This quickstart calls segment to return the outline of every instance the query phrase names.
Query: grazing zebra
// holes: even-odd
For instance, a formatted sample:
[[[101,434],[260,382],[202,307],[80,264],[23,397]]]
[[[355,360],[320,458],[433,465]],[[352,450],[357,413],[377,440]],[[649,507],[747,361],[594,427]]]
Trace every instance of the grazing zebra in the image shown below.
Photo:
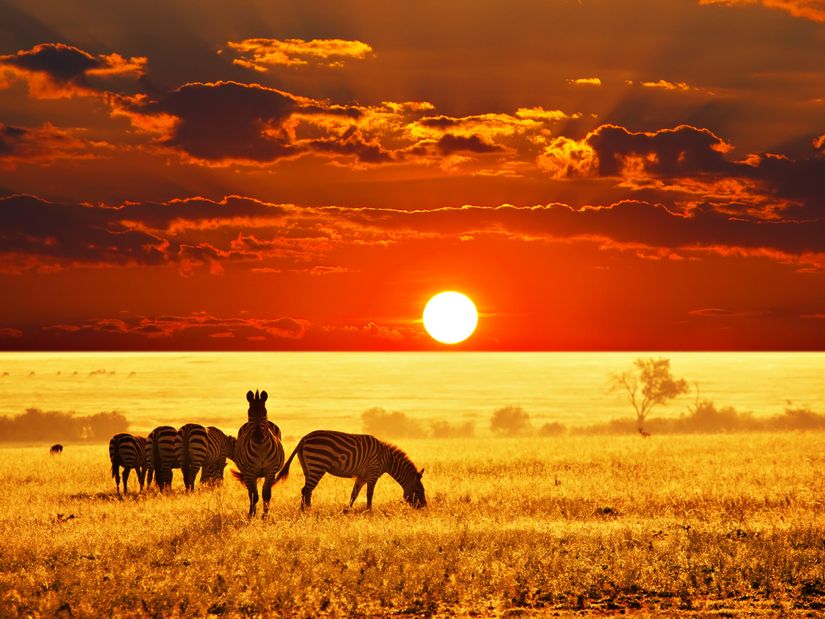
[[[228,436],[218,428],[210,425],[207,429],[208,446],[206,458],[202,466],[201,483],[220,483],[223,481],[224,469],[226,465],[226,458],[233,458],[235,448],[236,440],[234,436]]]
[[[268,421],[265,405],[267,398],[266,390],[260,393],[249,391],[246,396],[249,403],[248,420],[239,430],[233,458],[238,467],[239,471],[232,470],[233,476],[245,484],[249,493],[250,505],[248,514],[250,518],[255,515],[258,500],[257,479],[263,477],[264,481],[262,489],[263,507],[263,517],[267,516],[273,482],[284,461],[284,452],[280,438],[280,431],[274,423]]]
[[[55,444],[50,447],[50,454],[53,455],[61,455],[63,451],[63,447],[62,444]]]
[[[419,508],[426,506],[425,490],[421,481],[424,470],[418,471],[410,459],[400,448],[382,441],[370,435],[360,435],[320,430],[311,432],[302,438],[276,478],[276,482],[286,478],[293,458],[297,454],[306,479],[302,491],[302,509],[310,507],[312,492],[326,472],[341,477],[354,477],[355,481],[350,500],[349,509],[353,505],[363,485],[367,484],[367,510],[371,509],[374,488],[380,476],[387,472],[403,488],[404,500],[414,507]]]
[[[206,459],[208,451],[208,437],[206,428],[198,424],[189,423],[181,427],[178,431],[180,438],[180,448],[178,465],[181,467],[184,477],[186,491],[194,490],[196,475]]]
[[[177,430],[170,426],[159,426],[150,433],[147,439],[147,450],[151,455],[151,465],[158,488],[162,491],[166,488],[170,488],[173,477],[172,468],[180,468],[180,464],[182,452],[181,437]]]
[[[113,436],[109,444],[109,453],[112,469],[112,476],[115,480],[118,493],[120,495],[120,467],[123,467],[123,493],[128,494],[127,486],[129,475],[132,469],[136,469],[141,493],[143,490],[146,471],[145,465],[146,453],[146,441],[144,437],[136,436],[126,433],[120,433]]]

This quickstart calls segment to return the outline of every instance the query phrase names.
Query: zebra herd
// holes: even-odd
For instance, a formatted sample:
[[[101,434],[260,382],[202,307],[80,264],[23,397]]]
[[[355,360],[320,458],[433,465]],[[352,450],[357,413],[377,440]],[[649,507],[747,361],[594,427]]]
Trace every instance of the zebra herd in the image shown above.
[[[196,475],[201,471],[201,484],[217,484],[222,482],[227,458],[235,463],[239,470],[231,470],[232,475],[247,487],[249,498],[249,518],[255,516],[258,500],[258,479],[264,479],[261,495],[264,518],[268,513],[272,485],[288,477],[291,461],[297,455],[305,477],[301,498],[301,509],[310,508],[312,492],[325,473],[355,479],[349,505],[351,509],[363,485],[367,485],[367,509],[371,509],[374,487],[379,477],[386,472],[403,488],[405,501],[417,509],[426,506],[425,492],[421,481],[423,469],[419,471],[403,451],[372,436],[320,430],[303,436],[285,464],[280,428],[268,419],[266,407],[267,392],[249,391],[246,396],[249,405],[247,422],[239,429],[237,438],[225,434],[216,427],[189,423],[179,429],[169,426],[156,427],[146,438],[125,433],[116,434],[109,442],[109,452],[113,477],[120,494],[121,468],[123,468],[123,493],[128,493],[127,484],[131,469],[136,471],[141,491],[154,480],[161,492],[171,487],[174,468],[182,469],[186,491],[194,491]]]

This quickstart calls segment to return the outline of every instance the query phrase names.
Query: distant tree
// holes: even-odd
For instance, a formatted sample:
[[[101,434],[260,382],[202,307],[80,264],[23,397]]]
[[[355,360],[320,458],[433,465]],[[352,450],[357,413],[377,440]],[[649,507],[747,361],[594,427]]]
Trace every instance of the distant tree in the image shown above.
[[[475,428],[472,422],[469,421],[462,424],[452,424],[443,420],[435,420],[430,423],[432,437],[437,438],[468,438],[474,436]]]
[[[539,429],[539,436],[557,436],[562,435],[566,433],[566,427],[562,424],[558,422],[549,422],[542,425]]]
[[[70,412],[48,411],[32,408],[19,415],[12,417],[0,417],[0,441],[107,441],[114,434],[126,431],[129,424],[126,416],[117,411],[103,412],[90,416],[80,416]]]
[[[688,392],[688,383],[683,379],[675,379],[671,372],[669,359],[639,358],[634,361],[634,369],[617,374],[612,377],[612,385],[614,390],[624,391],[635,411],[638,431],[643,437],[646,432],[644,426],[646,420],[653,407],[657,405],[665,405],[669,400]]]
[[[411,418],[401,412],[388,412],[380,407],[374,407],[362,412],[362,422],[365,433],[374,435],[380,438],[418,438],[425,437],[427,433],[420,421]]]
[[[523,410],[520,406],[507,406],[494,411],[491,421],[490,427],[493,433],[508,436],[516,436],[524,433],[529,430],[531,426],[528,413]]]

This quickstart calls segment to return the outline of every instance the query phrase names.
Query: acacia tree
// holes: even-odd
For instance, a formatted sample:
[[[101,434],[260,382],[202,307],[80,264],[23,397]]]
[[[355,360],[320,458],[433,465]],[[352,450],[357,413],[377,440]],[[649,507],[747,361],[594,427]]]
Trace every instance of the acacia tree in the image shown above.
[[[614,389],[625,391],[629,401],[636,413],[639,434],[647,435],[644,429],[644,424],[650,412],[654,406],[662,404],[688,391],[688,383],[683,379],[675,379],[671,372],[669,359],[639,358],[634,361],[634,369],[614,375],[612,379]]]

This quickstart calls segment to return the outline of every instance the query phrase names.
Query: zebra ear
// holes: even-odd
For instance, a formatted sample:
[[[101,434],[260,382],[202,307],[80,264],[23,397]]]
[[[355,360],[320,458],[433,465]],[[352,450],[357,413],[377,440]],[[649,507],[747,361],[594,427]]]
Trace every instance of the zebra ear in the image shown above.
[[[267,400],[268,396],[267,392],[265,391],[261,391],[260,398],[261,401],[264,402]]]
[[[418,472],[418,476],[419,480],[423,475],[424,473],[424,468],[423,468]]]
[[[246,396],[248,401],[250,402],[254,399],[254,395],[252,391],[250,391],[252,390],[248,391],[247,396]]]

